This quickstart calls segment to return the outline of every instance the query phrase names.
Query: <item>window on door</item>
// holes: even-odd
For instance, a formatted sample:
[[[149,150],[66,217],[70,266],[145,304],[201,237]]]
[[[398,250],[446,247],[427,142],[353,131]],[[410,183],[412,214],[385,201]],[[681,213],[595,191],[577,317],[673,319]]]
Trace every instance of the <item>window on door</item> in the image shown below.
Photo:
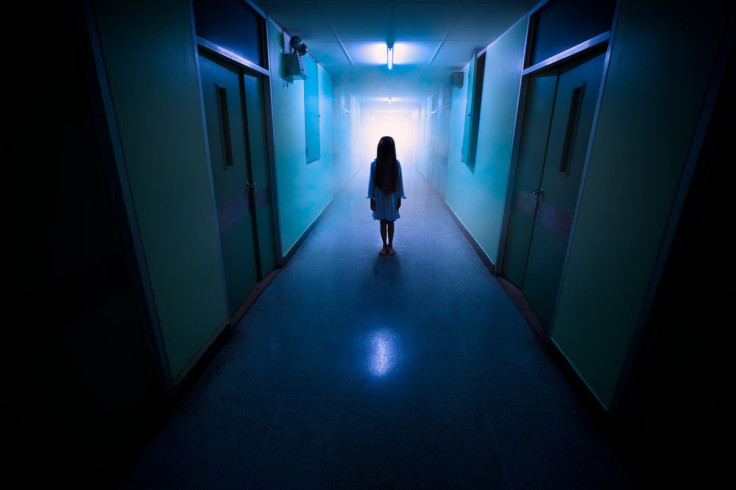
[[[574,142],[576,138],[580,116],[580,112],[585,86],[585,84],[573,89],[567,122],[559,171],[569,175],[573,151]]]
[[[224,167],[230,167],[233,165],[232,144],[230,130],[230,122],[228,110],[227,96],[227,92],[225,87],[215,84],[217,107],[219,117],[219,121],[223,162]]]
[[[468,87],[465,124],[462,152],[462,160],[468,167],[472,171],[474,171],[478,134],[481,98],[485,67],[485,52],[476,57],[469,70],[468,79],[469,82]]]

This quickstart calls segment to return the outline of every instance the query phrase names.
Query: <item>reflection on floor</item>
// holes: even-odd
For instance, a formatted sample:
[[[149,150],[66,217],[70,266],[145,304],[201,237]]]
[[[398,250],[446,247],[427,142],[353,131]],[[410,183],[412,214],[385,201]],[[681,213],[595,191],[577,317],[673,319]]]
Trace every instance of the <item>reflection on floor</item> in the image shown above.
[[[233,335],[144,453],[122,488],[203,488],[288,489],[292,488],[617,489],[632,488],[622,465],[540,340],[458,227],[450,212],[419,172],[405,168],[406,195],[393,242],[398,255],[382,257],[378,223],[372,220],[365,195],[367,175],[358,172],[234,329]]]

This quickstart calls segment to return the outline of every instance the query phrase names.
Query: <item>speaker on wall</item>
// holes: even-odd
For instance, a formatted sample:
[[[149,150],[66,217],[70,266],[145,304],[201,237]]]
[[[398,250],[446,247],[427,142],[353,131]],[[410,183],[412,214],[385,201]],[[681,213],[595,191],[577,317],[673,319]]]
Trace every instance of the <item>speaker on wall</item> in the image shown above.
[[[296,79],[301,79],[303,80],[307,78],[307,68],[302,56],[301,56],[296,52],[292,53],[284,54],[285,61],[284,66],[286,76]]]
[[[454,87],[458,87],[458,88],[463,86],[464,73],[462,72],[454,72],[450,74],[450,84]]]

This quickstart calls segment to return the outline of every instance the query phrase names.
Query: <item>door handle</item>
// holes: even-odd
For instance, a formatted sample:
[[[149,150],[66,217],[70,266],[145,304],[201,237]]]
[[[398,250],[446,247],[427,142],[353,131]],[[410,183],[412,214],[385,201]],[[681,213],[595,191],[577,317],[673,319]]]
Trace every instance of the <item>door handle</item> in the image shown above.
[[[540,187],[531,193],[536,196],[544,195],[544,189]]]
[[[257,185],[258,184],[248,181],[246,183],[246,190],[245,188],[246,192],[248,189],[255,190],[255,189]]]

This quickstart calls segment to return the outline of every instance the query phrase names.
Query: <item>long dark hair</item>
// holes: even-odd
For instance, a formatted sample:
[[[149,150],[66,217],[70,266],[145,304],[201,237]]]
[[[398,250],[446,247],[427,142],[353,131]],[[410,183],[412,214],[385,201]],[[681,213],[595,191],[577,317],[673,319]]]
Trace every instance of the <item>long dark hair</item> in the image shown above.
[[[377,146],[376,169],[374,177],[375,186],[385,193],[389,194],[396,191],[398,178],[398,167],[397,163],[395,143],[392,137],[388,136],[383,136],[379,141]]]

